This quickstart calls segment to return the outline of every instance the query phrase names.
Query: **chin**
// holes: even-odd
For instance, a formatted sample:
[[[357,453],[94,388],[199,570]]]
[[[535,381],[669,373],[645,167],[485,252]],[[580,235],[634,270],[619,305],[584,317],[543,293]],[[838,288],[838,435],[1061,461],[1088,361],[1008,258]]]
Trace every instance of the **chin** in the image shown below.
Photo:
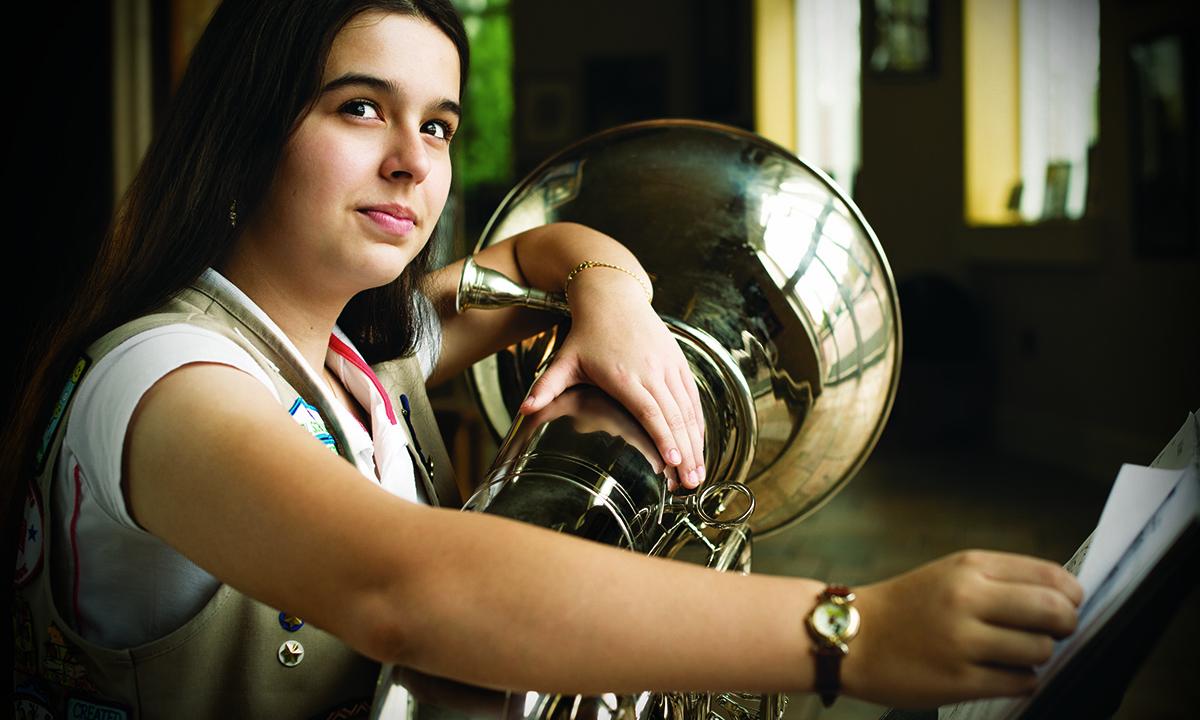
[[[405,253],[403,257],[397,257],[398,253],[380,253],[386,257],[373,257],[364,265],[359,267],[359,273],[364,289],[374,288],[389,284],[398,278],[407,268],[413,257]]]

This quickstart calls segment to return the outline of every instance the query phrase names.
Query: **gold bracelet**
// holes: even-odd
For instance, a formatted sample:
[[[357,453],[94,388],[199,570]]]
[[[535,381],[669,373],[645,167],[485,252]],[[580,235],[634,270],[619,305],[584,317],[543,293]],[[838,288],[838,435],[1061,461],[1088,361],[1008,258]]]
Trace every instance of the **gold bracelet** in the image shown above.
[[[651,289],[643,279],[636,274],[625,268],[612,264],[595,261],[585,261],[580,263],[572,269],[565,279],[563,287],[564,296],[569,298],[568,291],[570,282],[582,271],[589,268],[599,267],[617,270],[628,275],[636,280],[642,288],[646,295],[648,301],[652,302],[653,297]]]

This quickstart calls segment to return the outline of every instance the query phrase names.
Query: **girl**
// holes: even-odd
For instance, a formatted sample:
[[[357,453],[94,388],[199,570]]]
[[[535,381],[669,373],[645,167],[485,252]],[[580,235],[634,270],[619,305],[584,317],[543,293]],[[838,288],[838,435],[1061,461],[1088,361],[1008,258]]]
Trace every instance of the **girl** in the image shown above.
[[[428,273],[429,241],[449,192],[451,144],[468,60],[464,29],[447,0],[228,0],[218,9],[196,49],[173,105],[100,250],[99,259],[25,396],[25,410],[62,398],[50,419],[17,435],[43,466],[27,503],[29,523],[45,522],[44,545],[24,549],[16,657],[23,701],[122,708],[142,716],[308,716],[323,709],[349,713],[371,695],[378,660],[482,686],[579,693],[667,690],[839,691],[882,703],[927,706],[969,697],[1028,692],[1055,638],[1072,631],[1081,591],[1071,576],[1053,563],[998,553],[964,552],[856,591],[862,631],[844,657],[819,662],[805,624],[826,587],[816,580],[727,574],[636,555],[491,516],[435,507],[444,468],[422,386],[442,381],[548,322],[527,310],[453,313],[459,263]],[[540,227],[482,251],[475,260],[534,287],[558,290],[569,276],[573,327],[554,363],[535,384],[521,412],[536,412],[573,383],[594,383],[618,399],[642,422],[670,467],[671,489],[702,483],[703,431],[695,386],[678,347],[646,301],[649,280],[635,258],[615,241],[580,225]]]

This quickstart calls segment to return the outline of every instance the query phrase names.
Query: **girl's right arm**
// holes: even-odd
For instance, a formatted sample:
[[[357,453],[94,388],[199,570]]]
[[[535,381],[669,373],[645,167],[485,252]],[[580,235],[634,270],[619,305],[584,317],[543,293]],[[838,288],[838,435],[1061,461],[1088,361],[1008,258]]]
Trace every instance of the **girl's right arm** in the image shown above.
[[[824,584],[814,580],[717,572],[685,563],[647,557],[498,517],[411,504],[373,485],[289,418],[259,381],[229,366],[193,363],[166,375],[144,396],[130,423],[124,450],[126,501],[135,520],[215,576],[252,597],[305,618],[368,656],[477,685],[571,693],[695,690],[807,691],[813,688],[814,666],[804,622]],[[842,668],[846,693],[886,704],[929,706],[963,698],[1025,692],[1034,682],[1027,668],[1048,658],[1051,639],[1072,631],[1081,591],[1073,577],[1053,563],[1017,556],[976,552],[951,556],[885,582],[857,589],[863,628]]]

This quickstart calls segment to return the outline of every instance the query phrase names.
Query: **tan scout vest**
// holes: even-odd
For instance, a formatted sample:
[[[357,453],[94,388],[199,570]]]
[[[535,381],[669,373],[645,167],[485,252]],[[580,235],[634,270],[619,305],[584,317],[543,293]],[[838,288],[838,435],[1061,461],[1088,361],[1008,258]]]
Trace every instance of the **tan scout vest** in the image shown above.
[[[70,395],[65,392],[39,454],[45,467],[39,472],[26,505],[33,514],[26,523],[40,525],[42,543],[37,563],[14,595],[16,717],[39,718],[173,718],[366,718],[380,667],[324,631],[307,624],[292,632],[285,629],[279,612],[223,584],[197,616],[163,638],[135,648],[116,650],[97,646],[76,633],[60,614],[51,583],[51,487],[63,432],[70,409]],[[135,333],[182,321],[215,330],[247,350],[273,380],[286,411],[298,396],[316,407],[343,458],[349,448],[329,391],[281,337],[223,290],[201,279],[153,314],[134,320],[100,339],[86,351],[93,363]],[[376,365],[376,374],[398,408],[400,391],[408,393],[417,443],[409,442],[418,478],[431,502],[456,507],[462,504],[424,389],[424,381],[416,358],[405,358]],[[303,647],[302,661],[293,665],[297,647],[283,647],[292,640]],[[416,445],[432,463],[432,476],[424,458],[417,458]],[[80,380],[85,368],[77,368],[71,388]]]

